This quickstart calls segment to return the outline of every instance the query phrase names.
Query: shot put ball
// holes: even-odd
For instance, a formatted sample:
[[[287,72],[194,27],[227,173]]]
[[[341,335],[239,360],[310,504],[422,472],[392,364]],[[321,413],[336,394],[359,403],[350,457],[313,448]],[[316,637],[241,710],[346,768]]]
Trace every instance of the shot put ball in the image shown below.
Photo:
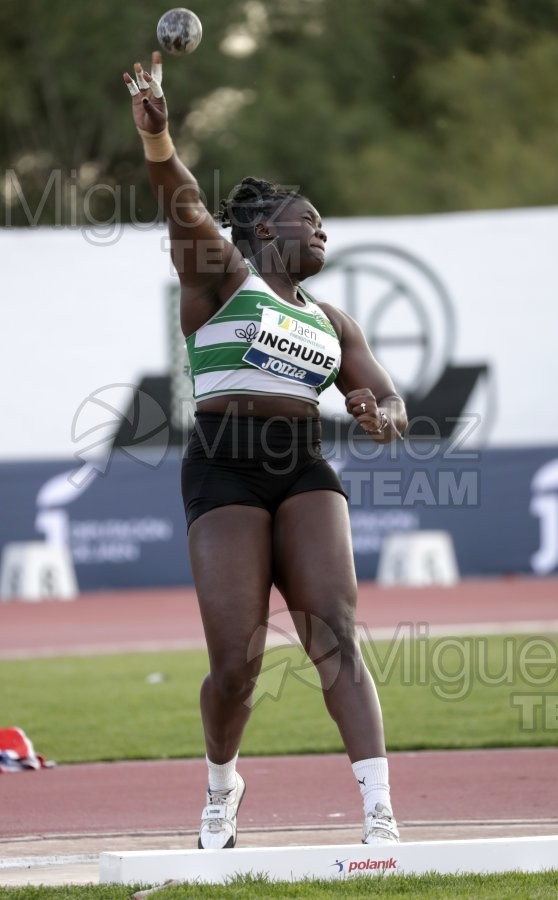
[[[200,43],[202,36],[202,25],[197,15],[191,11],[184,8],[174,8],[164,13],[157,24],[157,38],[162,49],[172,55],[183,55],[192,53]]]

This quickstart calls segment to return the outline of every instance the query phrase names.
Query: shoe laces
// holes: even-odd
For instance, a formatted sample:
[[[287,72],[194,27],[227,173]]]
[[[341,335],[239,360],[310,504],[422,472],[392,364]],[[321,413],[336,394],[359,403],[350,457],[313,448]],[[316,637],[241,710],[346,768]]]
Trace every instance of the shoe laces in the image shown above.
[[[388,820],[393,821],[394,817],[392,811],[387,807],[377,803],[375,809],[368,814],[367,818],[370,817],[375,821],[382,820]]]
[[[209,805],[221,805],[226,802],[234,789],[218,790],[212,790],[208,788],[208,793]]]
[[[226,790],[216,790],[212,791],[208,789],[208,806],[221,806],[225,804],[230,794],[232,789]],[[225,820],[225,818],[218,818],[216,817],[207,819],[204,826],[209,832],[214,833],[222,831]]]

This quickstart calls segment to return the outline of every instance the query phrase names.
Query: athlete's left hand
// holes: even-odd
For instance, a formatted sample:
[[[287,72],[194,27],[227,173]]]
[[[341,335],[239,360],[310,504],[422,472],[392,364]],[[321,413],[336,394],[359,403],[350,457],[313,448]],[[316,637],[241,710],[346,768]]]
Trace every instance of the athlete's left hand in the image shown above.
[[[380,414],[375,396],[369,388],[363,388],[350,391],[346,394],[345,402],[347,410],[361,425],[366,432],[370,434],[379,432],[382,424],[382,419]]]

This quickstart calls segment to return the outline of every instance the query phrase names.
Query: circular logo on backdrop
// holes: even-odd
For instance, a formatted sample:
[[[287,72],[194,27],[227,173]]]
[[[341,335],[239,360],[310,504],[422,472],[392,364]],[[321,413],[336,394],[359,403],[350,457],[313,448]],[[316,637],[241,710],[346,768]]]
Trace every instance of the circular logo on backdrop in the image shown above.
[[[347,247],[331,256],[323,273],[315,279],[323,296],[334,296],[333,291],[343,300],[346,311],[360,323],[377,358],[390,373],[403,393],[424,397],[439,380],[454,350],[456,333],[455,317],[448,291],[438,275],[425,263],[407,251],[385,244],[361,244]]]
[[[453,304],[445,284],[432,267],[407,250],[384,243],[363,243],[347,246],[331,255],[323,272],[313,279],[312,292],[343,309],[359,323],[374,354],[390,375],[406,402],[410,425],[407,436],[418,439],[436,439],[458,434],[463,441],[479,445],[484,443],[495,417],[495,388],[490,365],[484,362],[454,364],[453,359],[456,345],[457,331]],[[328,414],[326,397],[323,413]]]

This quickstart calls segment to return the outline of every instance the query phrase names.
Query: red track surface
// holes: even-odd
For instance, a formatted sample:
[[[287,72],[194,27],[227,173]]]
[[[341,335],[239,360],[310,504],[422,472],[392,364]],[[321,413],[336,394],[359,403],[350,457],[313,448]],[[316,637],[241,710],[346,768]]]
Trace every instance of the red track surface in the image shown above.
[[[74,602],[47,601],[39,603],[8,602],[0,605],[0,657],[88,652],[192,646],[203,644],[203,631],[193,588],[174,588],[83,594]],[[558,631],[558,578],[541,579],[512,578],[508,580],[464,581],[455,587],[401,588],[381,588],[372,583],[360,583],[357,620],[371,630],[395,628],[402,623],[427,623],[431,626],[477,626],[482,623],[509,627],[509,623],[552,623],[546,626]],[[274,591],[271,606],[272,611],[284,609],[283,599]]]
[[[66,766],[44,772],[0,776],[2,808],[11,812],[1,818],[0,839],[18,836],[194,830],[199,823],[199,814],[204,802],[206,770],[202,760],[179,760]],[[400,753],[390,754],[390,769],[394,807],[400,822],[452,822],[545,819],[558,818],[558,749],[541,749]],[[288,828],[355,824],[355,841],[358,837],[361,809],[360,799],[350,767],[344,755],[326,755],[317,757],[241,758],[238,769],[246,777],[248,788],[242,808],[241,821],[243,828]]]
[[[187,830],[196,828],[206,776],[203,760],[64,766],[45,772],[0,776],[0,807],[11,812],[1,817],[0,838],[35,835]],[[390,755],[392,790],[396,814],[401,822],[558,819],[558,749],[543,749],[401,753]],[[0,657],[174,647],[199,644],[203,638],[195,596],[189,588],[84,595],[74,602],[10,603],[0,604]],[[398,624],[426,622],[431,626],[476,627],[480,623],[538,623],[538,631],[555,631],[558,614],[558,579],[514,579],[489,582],[467,581],[454,588],[382,589],[370,584],[361,584],[358,620],[369,628],[396,628]],[[298,827],[358,823],[360,815],[360,802],[350,767],[344,756],[241,759],[239,767],[250,786],[242,810],[243,827]],[[274,594],[272,610],[284,608]]]

